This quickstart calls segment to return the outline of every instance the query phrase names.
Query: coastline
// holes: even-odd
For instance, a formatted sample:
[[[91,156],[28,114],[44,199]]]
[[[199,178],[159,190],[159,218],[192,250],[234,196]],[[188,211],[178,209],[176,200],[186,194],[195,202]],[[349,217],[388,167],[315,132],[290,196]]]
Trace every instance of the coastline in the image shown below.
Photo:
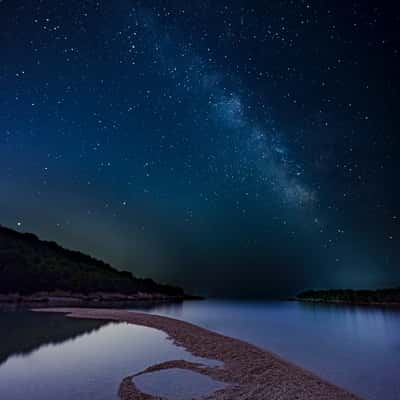
[[[5,295],[0,293],[0,308],[4,307],[17,308],[39,308],[66,307],[105,308],[109,307],[118,308],[131,306],[140,303],[146,304],[157,303],[172,303],[190,300],[201,300],[204,298],[188,295],[177,296],[165,295],[157,293],[140,293],[129,295],[121,293],[95,292],[87,294],[82,293],[60,292],[39,292],[29,295],[11,294]]]
[[[120,387],[119,392],[121,400],[156,400],[156,397],[140,392],[133,382],[134,377],[147,372],[160,370],[168,368],[178,368],[187,369],[207,375],[212,378],[228,384],[225,388],[217,391],[208,396],[208,400],[242,400],[246,399],[259,400],[267,399],[272,400],[335,400],[361,400],[359,397],[322,379],[310,372],[287,361],[272,353],[246,342],[214,332],[186,322],[167,317],[120,310],[77,308],[47,308],[33,310],[39,312],[57,312],[66,314],[68,317],[117,321],[125,322],[157,329],[165,332],[175,345],[183,347],[195,356],[221,361],[224,365],[220,367],[211,367],[191,363],[181,360],[174,360],[151,366],[145,370],[123,378]]]
[[[289,301],[295,301],[301,303],[317,304],[336,305],[359,306],[383,307],[392,308],[400,308],[400,303],[396,302],[366,302],[356,301],[332,300],[304,298],[295,298]]]

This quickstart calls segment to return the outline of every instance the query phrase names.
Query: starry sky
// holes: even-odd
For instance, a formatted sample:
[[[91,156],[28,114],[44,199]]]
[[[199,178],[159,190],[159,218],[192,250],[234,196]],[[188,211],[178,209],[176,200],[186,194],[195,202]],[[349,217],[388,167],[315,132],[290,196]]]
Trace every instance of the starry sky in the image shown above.
[[[400,285],[400,155],[399,130],[400,12],[394,1],[216,0],[181,1],[1,0],[0,5],[0,223],[88,253],[139,275],[182,286],[188,291],[210,295],[246,297],[287,296],[306,288],[369,288]]]

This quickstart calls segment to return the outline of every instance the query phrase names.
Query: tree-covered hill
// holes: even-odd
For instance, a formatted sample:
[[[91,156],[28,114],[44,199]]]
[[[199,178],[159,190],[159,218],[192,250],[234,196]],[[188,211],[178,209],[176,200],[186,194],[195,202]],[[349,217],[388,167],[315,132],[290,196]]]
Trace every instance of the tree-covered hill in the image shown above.
[[[184,296],[182,288],[159,284],[150,279],[138,279],[129,272],[116,270],[108,264],[79,252],[65,249],[54,242],[43,241],[31,233],[21,233],[0,225],[0,294],[7,294],[18,293],[22,295],[26,295],[44,291],[48,292],[61,291],[86,294],[96,292],[119,293],[123,294],[154,293],[175,296]]]
[[[400,304],[400,288],[390,288],[388,289],[366,290],[353,290],[349,289],[343,290],[309,290],[298,294],[297,299],[304,301],[327,302],[358,304]]]

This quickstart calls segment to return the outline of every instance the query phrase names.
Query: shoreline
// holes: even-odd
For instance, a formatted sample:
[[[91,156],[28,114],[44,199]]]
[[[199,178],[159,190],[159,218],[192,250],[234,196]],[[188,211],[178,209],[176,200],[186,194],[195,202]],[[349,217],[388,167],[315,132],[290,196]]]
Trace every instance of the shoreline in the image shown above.
[[[289,301],[295,301],[301,303],[321,304],[332,305],[360,306],[382,307],[385,308],[400,308],[400,303],[396,302],[355,302],[339,300],[312,299],[300,298],[295,298]]]
[[[156,293],[152,294],[144,293],[139,293],[130,295],[119,293],[97,292],[87,294],[81,293],[59,292],[52,293],[50,292],[39,292],[29,295],[11,294],[5,295],[0,293],[0,308],[46,308],[59,307],[100,308],[98,307],[106,308],[110,307],[115,308],[121,308],[139,304],[180,303],[184,301],[197,300],[202,300],[203,298],[196,296],[187,295],[179,296],[170,296]]]
[[[173,360],[150,366],[143,371],[137,372],[122,379],[119,391],[120,399],[125,400],[156,400],[156,397],[140,392],[133,382],[133,377],[147,372],[171,368],[183,368],[204,374],[214,379],[227,383],[226,387],[211,394],[207,398],[211,400],[242,400],[246,399],[259,400],[360,400],[361,398],[323,379],[304,369],[289,362],[277,355],[246,342],[214,332],[181,320],[161,316],[121,310],[77,308],[47,308],[32,310],[38,312],[57,312],[65,314],[67,317],[125,322],[152,328],[165,332],[170,340],[177,346],[182,347],[196,356],[221,361],[224,365],[220,367],[211,367],[191,363],[181,360]]]

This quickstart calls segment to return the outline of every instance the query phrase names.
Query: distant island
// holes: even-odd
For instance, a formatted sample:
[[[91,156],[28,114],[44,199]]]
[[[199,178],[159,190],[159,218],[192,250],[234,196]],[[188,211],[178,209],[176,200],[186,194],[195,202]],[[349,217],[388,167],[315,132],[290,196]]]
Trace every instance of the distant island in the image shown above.
[[[30,233],[21,233],[0,225],[0,303],[48,303],[52,305],[80,304],[84,303],[134,301],[141,300],[166,300],[190,298],[181,288],[157,283],[150,279],[141,279],[134,277],[129,271],[119,271],[108,264],[83,253],[66,249],[54,242],[44,241]]]
[[[353,290],[349,289],[333,290],[309,290],[299,293],[296,297],[297,300],[304,301],[318,302],[335,303],[360,304],[379,305],[400,305],[400,288],[387,288],[389,289],[366,290]]]

